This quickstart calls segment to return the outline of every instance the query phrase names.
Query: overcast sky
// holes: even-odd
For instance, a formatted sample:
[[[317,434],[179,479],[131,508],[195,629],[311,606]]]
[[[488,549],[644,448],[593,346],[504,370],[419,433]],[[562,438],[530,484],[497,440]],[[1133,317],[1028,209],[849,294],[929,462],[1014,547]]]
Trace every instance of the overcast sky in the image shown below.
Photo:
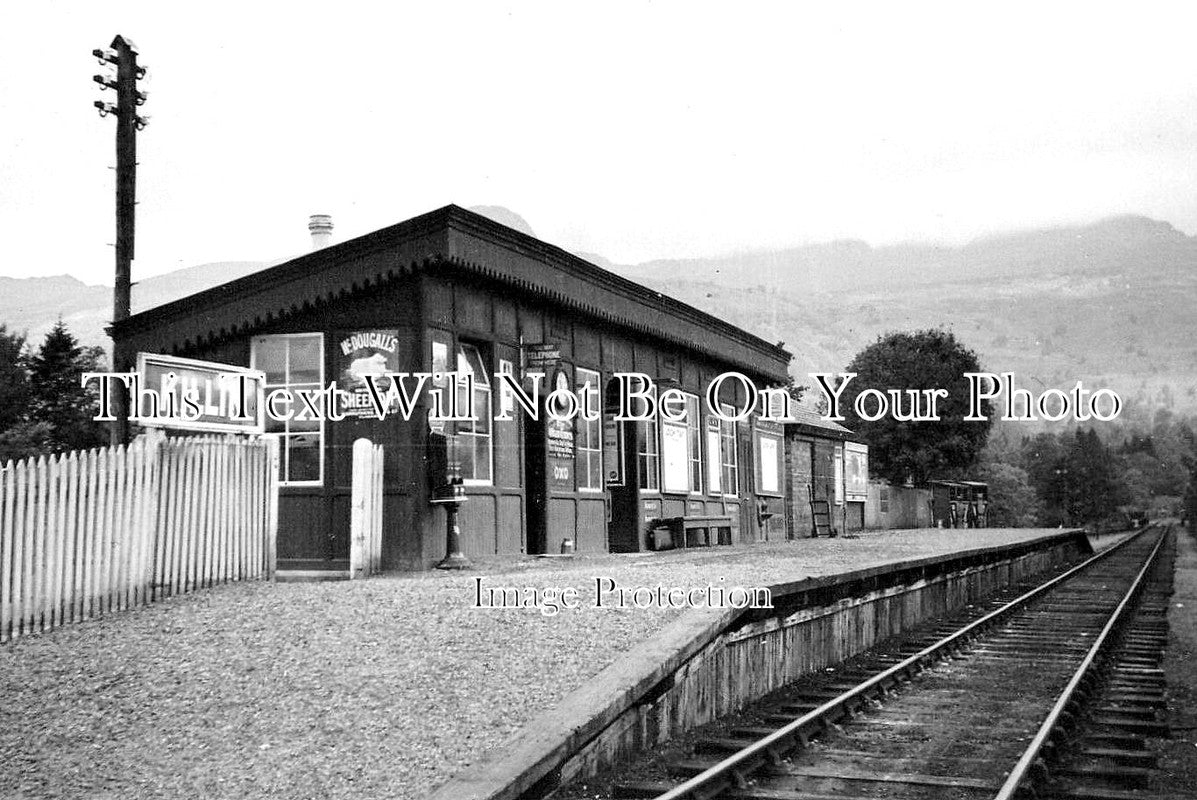
[[[113,98],[90,79],[103,69],[89,53],[119,33],[135,41],[150,72],[149,128],[139,135],[137,250],[133,279],[212,261],[276,259],[308,250],[307,215],[333,214],[338,242],[450,203],[503,205],[523,215],[543,240],[625,262],[853,237],[875,244],[906,240],[962,241],[989,232],[1140,212],[1197,233],[1197,91],[1192,4],[875,4],[642,3],[220,3],[16,3],[5,9],[5,68],[0,75],[0,228],[7,243],[0,274],[19,277],[69,273],[91,283],[112,283],[114,122],[98,117],[92,101]]]

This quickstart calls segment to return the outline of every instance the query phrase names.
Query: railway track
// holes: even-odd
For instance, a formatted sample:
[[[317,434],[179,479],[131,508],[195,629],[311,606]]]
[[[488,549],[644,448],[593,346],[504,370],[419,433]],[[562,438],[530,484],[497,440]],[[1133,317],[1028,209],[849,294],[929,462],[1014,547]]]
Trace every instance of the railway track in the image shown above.
[[[1128,798],[1152,782],[1152,755],[1142,747],[1145,736],[1167,734],[1158,720],[1163,703],[1163,677],[1157,665],[1166,637],[1163,614],[1167,598],[1159,583],[1170,576],[1172,544],[1168,528],[1150,528],[1033,589],[906,646],[903,652],[881,656],[826,678],[762,713],[764,724],[734,728],[725,736],[700,741],[694,756],[668,765],[673,781],[623,782],[614,786],[614,797],[701,800],[722,797],[750,800],[800,800],[973,798],[1060,797]]]

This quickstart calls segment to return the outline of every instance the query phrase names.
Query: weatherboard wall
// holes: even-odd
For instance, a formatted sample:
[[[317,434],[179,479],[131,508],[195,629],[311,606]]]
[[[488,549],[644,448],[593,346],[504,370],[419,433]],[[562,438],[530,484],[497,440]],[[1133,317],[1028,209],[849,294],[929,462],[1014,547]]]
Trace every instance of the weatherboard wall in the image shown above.
[[[529,458],[543,458],[535,423],[519,412],[511,422],[495,422],[495,480],[491,486],[466,486],[467,501],[459,514],[466,555],[524,552],[560,552],[565,539],[579,552],[638,551],[648,549],[649,520],[656,518],[697,516],[727,516],[731,521],[734,542],[758,539],[760,524],[753,504],[751,422],[737,426],[740,469],[735,493],[642,491],[635,449],[644,431],[634,423],[624,423],[623,485],[593,491],[579,487],[576,474],[573,484],[549,481],[529,466]],[[477,346],[495,370],[501,358],[518,362],[520,342],[552,345],[560,354],[560,361],[550,369],[544,384],[551,386],[558,371],[576,388],[579,368],[598,373],[604,389],[615,373],[642,372],[663,385],[674,385],[701,398],[716,375],[743,368],[570,311],[540,297],[520,296],[446,265],[421,279],[427,327],[425,359],[435,335]],[[425,537],[431,546],[427,557],[435,562],[443,553],[439,514],[425,519]],[[739,404],[745,401],[744,389],[734,382],[725,384],[724,401]],[[766,386],[770,378],[752,372],[751,378]],[[542,513],[543,526],[528,518]]]

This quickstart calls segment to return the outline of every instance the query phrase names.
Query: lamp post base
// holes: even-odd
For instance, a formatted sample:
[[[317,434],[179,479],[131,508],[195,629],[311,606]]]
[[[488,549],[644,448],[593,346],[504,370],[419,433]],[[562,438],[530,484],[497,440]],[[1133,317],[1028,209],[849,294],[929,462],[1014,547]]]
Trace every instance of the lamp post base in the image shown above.
[[[459,502],[445,502],[447,531],[446,548],[447,555],[443,560],[436,564],[436,569],[452,569],[456,570],[470,568],[472,564],[461,550],[460,541],[460,531],[457,521]]]
[[[438,562],[435,566],[436,569],[449,570],[457,570],[470,568],[472,564],[464,554],[460,552],[454,552],[445,557],[442,561]]]

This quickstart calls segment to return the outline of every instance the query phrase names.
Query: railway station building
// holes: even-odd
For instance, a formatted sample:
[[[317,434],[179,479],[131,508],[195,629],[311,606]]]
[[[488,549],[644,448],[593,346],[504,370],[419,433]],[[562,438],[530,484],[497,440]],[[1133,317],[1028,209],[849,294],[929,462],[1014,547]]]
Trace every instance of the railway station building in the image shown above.
[[[788,538],[801,538],[816,532],[812,501],[825,501],[830,514],[829,524],[839,533],[865,528],[865,505],[868,494],[868,449],[861,438],[845,427],[810,410],[795,406],[784,426],[786,445],[786,474],[787,482],[786,525]]]
[[[467,556],[561,552],[564,545],[582,552],[627,552],[690,544],[732,544],[788,535],[785,426],[756,419],[729,422],[709,413],[704,398],[713,379],[737,371],[758,387],[785,385],[790,353],[743,330],[534,238],[454,205],[328,247],[134,316],[112,326],[118,352],[173,355],[262,370],[268,387],[322,387],[334,380],[343,389],[364,371],[473,374],[476,420],[443,423],[467,498],[460,509],[462,548]],[[362,436],[384,447],[383,567],[425,570],[445,556],[445,511],[429,501],[441,476],[430,474],[428,392],[408,420],[395,413],[380,419],[365,403],[346,403],[344,420],[267,422],[266,432],[280,443],[279,566],[301,569],[345,569],[349,550],[352,444]],[[678,388],[685,395],[686,421],[615,422],[611,402],[614,373],[648,374],[659,389]],[[493,375],[508,372],[526,384],[532,372],[542,373],[544,390],[567,387],[603,408],[599,420],[533,421]],[[724,380],[718,399],[730,409],[745,405],[747,391],[740,381]]]

